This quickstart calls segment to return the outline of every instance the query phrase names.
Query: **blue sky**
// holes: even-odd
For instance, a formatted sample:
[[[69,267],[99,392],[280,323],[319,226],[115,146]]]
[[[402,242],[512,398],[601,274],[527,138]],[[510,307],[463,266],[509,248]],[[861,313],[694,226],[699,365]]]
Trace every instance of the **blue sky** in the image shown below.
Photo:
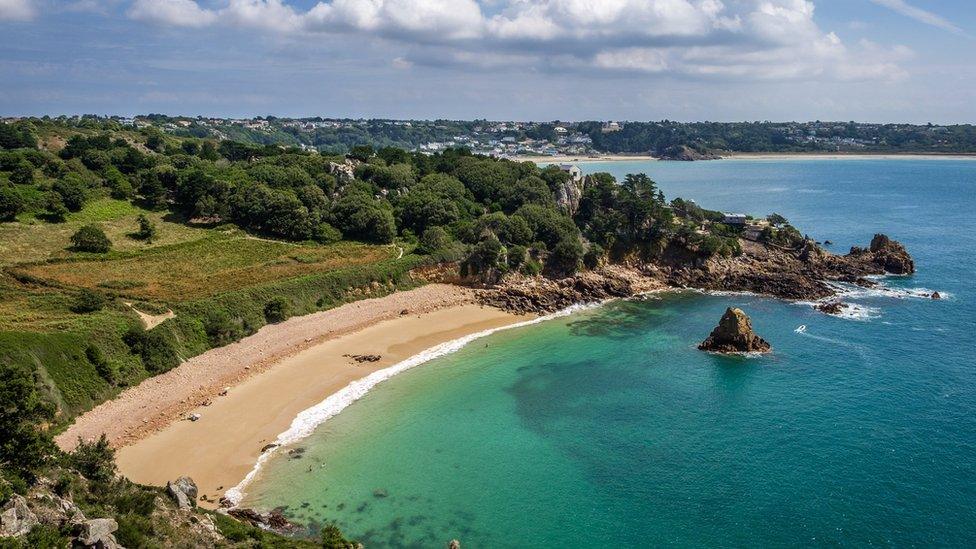
[[[418,118],[693,120],[851,120],[885,122],[976,123],[976,10],[969,0],[153,0],[0,0],[0,115],[161,113],[224,116],[251,115]]]

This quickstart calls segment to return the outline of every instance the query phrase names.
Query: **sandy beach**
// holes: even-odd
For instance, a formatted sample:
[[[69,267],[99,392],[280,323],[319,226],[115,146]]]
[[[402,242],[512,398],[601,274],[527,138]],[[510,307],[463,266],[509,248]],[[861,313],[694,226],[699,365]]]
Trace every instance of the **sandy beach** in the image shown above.
[[[104,432],[117,451],[117,461],[121,473],[136,482],[159,485],[183,475],[193,478],[206,498],[216,500],[245,477],[260,456],[262,447],[288,428],[296,415],[357,380],[439,344],[472,334],[529,319],[473,304],[471,290],[443,284],[434,284],[380,298],[361,301],[268,326],[239,342],[196,356],[169,372],[147,380],[83,415],[55,440],[62,448],[71,449],[79,438],[90,440]],[[349,355],[378,355],[380,360],[359,362]],[[198,422],[185,420],[191,414],[200,414]]]
[[[864,160],[893,159],[956,160],[965,159],[976,160],[976,155],[968,154],[918,154],[912,153],[896,154],[852,153],[745,153],[723,154],[721,160]],[[593,156],[521,156],[513,159],[519,161],[530,161],[540,164],[606,162],[649,161],[659,161],[659,158],[648,155],[595,155]]]

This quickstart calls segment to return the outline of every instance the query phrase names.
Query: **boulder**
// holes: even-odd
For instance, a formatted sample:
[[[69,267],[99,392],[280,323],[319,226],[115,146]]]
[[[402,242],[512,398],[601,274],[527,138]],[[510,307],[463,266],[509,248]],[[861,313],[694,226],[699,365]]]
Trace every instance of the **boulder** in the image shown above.
[[[456,539],[453,539],[449,542],[448,547],[450,549],[461,549],[461,545],[460,541]]]
[[[167,482],[167,492],[177,503],[180,509],[191,509],[195,507],[198,494],[198,488],[192,479],[188,477],[181,477],[174,481]]]
[[[28,506],[26,499],[19,495],[14,495],[7,503],[0,514],[0,537],[15,537],[25,535],[30,532],[32,528],[38,524],[38,519]]]
[[[840,314],[843,310],[843,303],[836,301],[828,301],[826,302],[819,303],[813,307],[826,314],[836,315]]]
[[[118,524],[114,519],[107,518],[91,519],[80,524],[80,532],[76,540],[77,544],[86,547],[93,547],[99,549],[121,549],[113,534],[118,528]]]
[[[708,338],[697,347],[701,350],[722,353],[765,353],[771,350],[770,344],[754,333],[749,317],[741,309],[729,307],[723,316],[719,324],[711,333]]]

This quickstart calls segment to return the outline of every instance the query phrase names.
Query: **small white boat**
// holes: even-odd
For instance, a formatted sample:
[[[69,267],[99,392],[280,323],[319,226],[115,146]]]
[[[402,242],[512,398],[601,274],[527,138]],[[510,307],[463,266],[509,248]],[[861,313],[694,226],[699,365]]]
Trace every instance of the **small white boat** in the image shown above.
[[[795,333],[799,333],[801,334],[806,332],[806,325],[800,325],[795,329]]]

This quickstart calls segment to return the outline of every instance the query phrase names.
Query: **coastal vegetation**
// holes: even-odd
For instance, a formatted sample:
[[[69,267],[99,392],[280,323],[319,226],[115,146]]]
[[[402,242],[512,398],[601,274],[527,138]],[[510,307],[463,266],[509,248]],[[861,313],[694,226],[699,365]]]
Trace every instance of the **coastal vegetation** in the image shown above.
[[[668,284],[706,286],[709,265],[741,256],[746,240],[811,258],[817,249],[782,217],[734,219],[679,198],[669,201],[646,174],[630,174],[621,181],[606,173],[583,176],[574,170],[482,156],[460,147],[430,154],[358,144],[346,155],[330,155],[274,145],[178,136],[149,126],[138,130],[110,121],[31,120],[0,124],[0,376],[13,406],[3,411],[2,500],[36,489],[43,480],[65,473],[77,476],[76,502],[93,501],[89,509],[120,518],[132,513],[126,504],[97,499],[99,493],[153,499],[151,489],[128,484],[107,490],[104,483],[125,482],[97,467],[79,464],[79,450],[110,462],[107,449],[82,446],[72,458],[54,449],[50,438],[79,414],[151,376],[168,371],[186,359],[243,338],[269,323],[424,284],[424,269],[447,267],[468,284],[492,285],[508,277],[563,279],[610,265],[660,265],[668,269]],[[825,263],[767,287],[765,279],[727,279],[722,283],[782,295],[782,288],[822,289],[806,279],[824,272],[863,274],[864,269]],[[902,248],[887,240],[861,252],[868,262],[883,252],[894,269],[905,266]],[[156,519],[132,519],[134,546]],[[172,312],[158,325],[142,318]],[[618,289],[583,296],[627,295]],[[573,289],[564,299],[577,301],[581,294]]]

